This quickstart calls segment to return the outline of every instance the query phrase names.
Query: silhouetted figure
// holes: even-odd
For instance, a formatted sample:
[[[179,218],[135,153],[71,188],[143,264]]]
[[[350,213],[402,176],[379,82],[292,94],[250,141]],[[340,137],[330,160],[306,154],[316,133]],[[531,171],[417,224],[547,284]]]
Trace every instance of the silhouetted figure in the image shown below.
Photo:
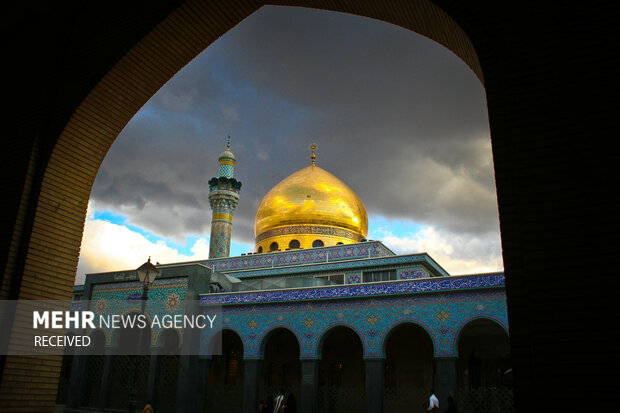
[[[274,403],[273,413],[281,413],[281,409],[284,404],[284,398],[285,398],[283,389],[279,389],[279,393],[278,394],[275,398]]]
[[[456,404],[453,397],[451,396],[449,396],[447,400],[448,404],[448,407],[445,413],[457,413],[457,409]]]
[[[260,408],[260,412],[263,413],[273,413],[274,409],[274,399],[272,395],[268,395],[263,403],[261,403]]]
[[[286,400],[285,404],[283,407],[284,413],[297,413],[296,401],[295,396],[291,393],[290,393]]]
[[[428,408],[427,406],[427,411],[438,411],[439,409],[439,403],[438,399],[435,395],[434,393],[434,389],[430,389],[430,394]]]

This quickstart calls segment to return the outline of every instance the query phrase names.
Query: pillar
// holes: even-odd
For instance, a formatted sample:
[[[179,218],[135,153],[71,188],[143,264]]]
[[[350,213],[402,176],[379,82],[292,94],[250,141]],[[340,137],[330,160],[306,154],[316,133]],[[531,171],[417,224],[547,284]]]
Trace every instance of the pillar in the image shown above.
[[[72,370],[70,378],[69,389],[66,406],[71,409],[76,409],[80,407],[81,403],[81,399],[82,389],[85,377],[86,365],[88,355],[79,353],[74,356],[72,367]]]
[[[301,360],[301,376],[300,401],[299,403],[300,413],[317,413],[317,408],[316,403],[317,399],[318,377],[318,360]]]
[[[179,373],[177,387],[176,413],[187,413],[202,412],[204,408],[204,403],[208,378],[209,360],[200,358],[196,355],[181,355],[179,359]]]
[[[258,406],[258,390],[259,370],[260,360],[246,360],[244,362],[244,381],[243,404],[243,413],[256,413]]]
[[[384,375],[384,359],[365,359],[365,387],[366,409],[366,413],[378,413],[382,412]]]
[[[101,384],[99,395],[98,411],[104,411],[108,400],[109,387],[111,366],[115,355],[110,354],[110,350],[108,348],[104,357],[104,361],[102,373]]]
[[[159,352],[153,349],[151,356],[150,354],[149,374],[147,384],[147,395],[146,400],[155,403],[155,394],[157,383],[157,378],[159,374]]]
[[[440,358],[435,358],[435,387],[436,395],[438,398],[441,410],[444,410],[448,404],[447,400],[449,396],[453,397],[456,401],[457,380],[456,367],[456,357],[442,357]]]

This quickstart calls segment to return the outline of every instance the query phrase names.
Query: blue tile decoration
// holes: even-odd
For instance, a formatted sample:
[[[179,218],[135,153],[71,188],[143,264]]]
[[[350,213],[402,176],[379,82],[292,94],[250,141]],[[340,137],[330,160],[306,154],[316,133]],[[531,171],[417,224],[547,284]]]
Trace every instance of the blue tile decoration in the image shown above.
[[[219,171],[219,176],[222,177],[232,178],[234,174],[234,166],[227,164],[220,164]]]
[[[141,311],[141,298],[143,290],[142,284],[136,280],[132,282],[125,282],[101,284],[94,285],[90,301],[91,308],[97,315],[127,314],[132,312]],[[145,312],[150,321],[154,315],[173,314],[183,314],[183,304],[187,287],[187,278],[183,277],[169,278],[157,279],[149,288]],[[106,345],[117,345],[118,337],[117,330],[102,328],[106,338]],[[151,345],[158,346],[161,333],[166,329],[153,329]],[[182,337],[182,331],[178,330],[179,337]]]
[[[315,289],[226,294],[204,295],[200,298],[204,304],[223,303],[222,326],[237,332],[243,341],[245,359],[259,359],[263,357],[264,338],[274,329],[281,327],[289,329],[298,339],[300,346],[300,359],[316,359],[321,357],[321,339],[331,328],[341,325],[352,328],[362,340],[365,358],[384,358],[385,340],[391,330],[403,323],[414,323],[425,329],[433,341],[435,357],[456,356],[458,347],[458,335],[466,324],[476,319],[483,318],[491,320],[508,330],[503,274],[492,274],[435,279],[422,279],[400,282],[377,283]]]
[[[346,277],[346,284],[357,284],[361,283],[361,274],[359,273],[354,273],[350,274],[347,274]]]
[[[378,241],[371,241],[362,243],[320,248],[294,250],[271,253],[256,254],[197,261],[195,263],[203,264],[215,271],[221,271],[229,273],[236,270],[240,271],[249,269],[278,267],[291,265],[291,263],[300,264],[320,263],[335,260],[351,260],[367,258],[385,257],[394,256],[394,253]],[[161,265],[163,269],[167,265]]]
[[[306,300],[314,300],[355,297],[411,293],[418,293],[492,287],[504,287],[504,275],[499,273],[485,275],[453,277],[440,277],[421,279],[374,283],[366,283],[336,286],[262,291],[234,293],[201,295],[201,302],[205,304],[219,304],[223,305]]]
[[[416,266],[418,267],[400,270],[399,273],[398,278],[401,280],[415,279],[422,278],[429,278],[431,275],[421,266]]]
[[[328,261],[324,251],[317,251],[316,258],[322,263],[310,263],[306,265],[299,266],[297,262],[293,262],[291,256],[279,257],[279,264],[269,268],[253,269],[235,272],[234,269],[228,270],[220,269],[228,274],[232,275],[241,279],[251,277],[256,277],[293,274],[312,273],[320,271],[344,271],[373,266],[402,265],[417,263],[428,263],[428,255],[424,254],[380,257],[368,259],[340,260],[333,262]]]

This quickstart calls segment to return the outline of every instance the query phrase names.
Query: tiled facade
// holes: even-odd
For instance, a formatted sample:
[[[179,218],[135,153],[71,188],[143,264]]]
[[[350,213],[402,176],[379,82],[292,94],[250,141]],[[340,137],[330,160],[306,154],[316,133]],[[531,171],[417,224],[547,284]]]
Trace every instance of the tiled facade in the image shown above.
[[[419,280],[363,284],[351,286],[330,287],[246,293],[203,295],[200,300],[205,304],[223,304],[223,328],[234,330],[243,341],[245,359],[261,359],[265,338],[274,328],[284,327],[293,332],[299,341],[302,359],[320,359],[321,339],[330,328],[339,325],[350,327],[357,333],[363,344],[365,358],[382,358],[384,354],[384,341],[394,327],[402,323],[413,323],[421,326],[427,331],[434,345],[435,357],[456,357],[457,351],[458,335],[463,326],[476,319],[483,318],[495,321],[507,331],[508,327],[503,274],[496,273],[469,277],[457,277],[453,279]]]

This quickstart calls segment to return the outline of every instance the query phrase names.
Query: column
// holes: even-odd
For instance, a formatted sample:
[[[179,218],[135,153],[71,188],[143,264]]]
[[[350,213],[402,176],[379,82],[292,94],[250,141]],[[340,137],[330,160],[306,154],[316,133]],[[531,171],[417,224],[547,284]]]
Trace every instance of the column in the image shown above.
[[[445,410],[448,404],[447,400],[449,396],[453,397],[456,401],[457,380],[456,367],[456,357],[443,357],[439,358],[435,357],[435,387],[436,395],[438,398],[441,410]]]
[[[112,355],[110,349],[106,349],[106,353],[104,357],[104,362],[103,366],[101,382],[101,386],[99,396],[98,411],[104,411],[108,398],[109,389],[110,373],[114,355]]]
[[[384,359],[365,359],[365,383],[366,413],[378,413],[382,412],[384,375]]]
[[[80,397],[82,392],[86,369],[86,364],[88,355],[84,355],[83,353],[78,353],[74,356],[69,386],[69,392],[67,396],[67,402],[66,404],[67,408],[76,409],[80,407],[81,403]]]
[[[258,406],[258,386],[259,374],[260,360],[252,360],[244,359],[244,383],[243,406],[243,413],[256,413]]]
[[[208,377],[209,360],[200,358],[195,355],[181,355],[179,359],[179,374],[177,388],[176,413],[191,413],[203,411]]]
[[[301,413],[316,413],[317,409],[316,405],[317,399],[318,377],[318,360],[301,360],[301,379],[300,400],[299,404]]]
[[[159,374],[159,353],[156,349],[152,349],[150,357],[149,370],[149,374],[147,384],[147,394],[146,401],[150,401],[152,403],[156,403],[155,396],[156,389],[157,383],[157,378]]]

